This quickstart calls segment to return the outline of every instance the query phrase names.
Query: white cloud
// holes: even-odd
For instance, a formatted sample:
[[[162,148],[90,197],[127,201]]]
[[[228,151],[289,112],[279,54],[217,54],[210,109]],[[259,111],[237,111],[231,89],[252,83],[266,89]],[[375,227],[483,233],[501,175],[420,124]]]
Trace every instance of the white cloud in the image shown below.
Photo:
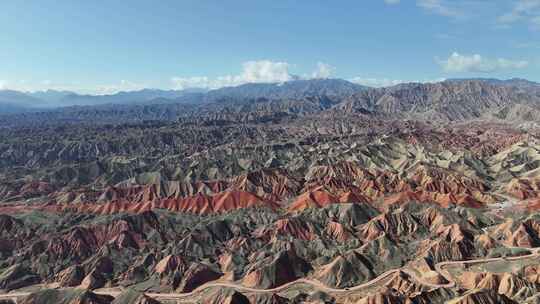
[[[398,80],[386,78],[374,78],[354,77],[348,81],[366,86],[373,87],[389,87],[404,83],[431,83],[440,82],[446,80],[445,78],[440,78],[429,80]]]
[[[395,4],[399,4],[400,2],[400,0],[384,0],[385,3],[388,4],[392,5]]]
[[[210,79],[207,78],[209,77],[174,77],[170,79],[173,84],[174,89],[183,90],[183,89],[192,88],[211,88],[214,86],[210,83]]]
[[[64,91],[71,91],[83,94],[101,95],[114,94],[123,91],[131,91],[140,90],[148,87],[147,85],[141,84],[126,80],[121,80],[117,83],[109,84],[81,85],[79,82],[61,83],[50,80],[30,81],[23,80],[11,81],[0,81],[0,89],[7,89],[25,92],[31,92],[51,90]]]
[[[95,91],[96,94],[101,95],[114,94],[123,91],[134,91],[143,89],[147,86],[139,84],[126,80],[121,80],[119,83],[113,84],[98,85]]]
[[[250,61],[243,64],[243,72],[241,76],[244,81],[253,83],[264,82],[284,82],[292,79],[289,73],[289,64],[285,62],[274,62],[267,60],[261,61]]]
[[[431,80],[418,81],[416,82],[427,83],[435,83],[442,82],[447,80],[448,79],[442,77],[440,78],[433,79]]]
[[[359,77],[355,77],[351,79],[348,80],[351,82],[371,87],[386,87],[393,86],[399,84],[404,83],[407,81],[400,80],[396,80],[385,78],[369,78]]]
[[[332,66],[328,64],[322,62],[318,62],[316,70],[312,73],[312,78],[321,79],[326,78],[330,78],[334,73],[336,69]]]
[[[457,18],[463,16],[463,12],[457,8],[451,6],[448,1],[442,0],[417,0],[416,2],[417,6],[431,13],[443,16]]]
[[[540,0],[517,0],[514,5],[511,11],[499,16],[497,20],[499,24],[508,25],[519,21],[523,21],[530,22],[531,26],[536,27],[540,25]]]
[[[462,55],[456,52],[453,52],[448,59],[444,60],[437,59],[438,62],[446,72],[493,72],[498,70],[511,69],[518,69],[528,67],[528,62],[523,60],[517,61],[500,58],[492,60],[491,59],[487,59],[478,54],[470,55]]]
[[[229,86],[235,86],[247,83],[276,83],[289,81],[296,78],[289,71],[290,65],[286,62],[276,62],[268,60],[262,60],[260,61],[249,61],[242,64],[242,72],[238,75],[228,75],[211,78],[205,76],[189,77],[176,77],[170,78],[174,88],[180,90],[190,88],[201,88],[214,89]]]

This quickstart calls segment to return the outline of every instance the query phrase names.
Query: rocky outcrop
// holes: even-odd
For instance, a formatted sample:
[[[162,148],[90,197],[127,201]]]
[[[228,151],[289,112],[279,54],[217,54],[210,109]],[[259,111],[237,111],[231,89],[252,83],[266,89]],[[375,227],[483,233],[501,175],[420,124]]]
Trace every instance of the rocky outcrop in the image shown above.
[[[287,304],[291,303],[288,299],[280,296],[276,294],[257,294],[250,297],[249,296],[250,302],[250,303],[265,304]]]
[[[222,274],[208,266],[203,264],[192,264],[187,270],[184,274],[182,281],[177,289],[178,291],[183,292],[190,292],[202,285],[211,281],[216,280],[222,276]]]
[[[31,294],[22,300],[20,303],[25,304],[46,304],[50,303],[67,304],[110,304],[114,299],[112,296],[100,295],[80,289],[66,289],[62,290],[50,289],[46,289]]]
[[[232,289],[224,288],[220,288],[204,296],[201,302],[203,304],[222,304],[220,303],[227,304],[250,304],[249,299],[244,295]]]
[[[540,292],[540,285],[534,282],[532,282],[515,274],[507,273],[464,273],[461,278],[461,282],[462,286],[468,289],[483,289],[496,291],[498,293],[512,299],[520,298],[523,300],[528,297],[539,292]]]
[[[124,291],[114,299],[111,303],[112,304],[127,304],[125,303],[134,304],[158,304],[162,303],[152,298],[147,296],[143,293],[136,291],[132,289],[128,289]]]
[[[314,275],[315,278],[323,283],[327,286],[338,288],[344,288],[359,285],[362,283],[366,282],[375,277],[375,274],[372,269],[372,266],[368,260],[361,254],[354,251],[351,251],[342,256],[338,256],[330,263],[321,267]]]
[[[79,286],[80,288],[85,289],[91,290],[99,288],[104,287],[107,281],[106,279],[101,272],[97,271],[93,270],[95,271],[90,272],[81,282]]]
[[[503,295],[501,295],[496,292],[492,290],[486,289],[480,289],[478,290],[474,290],[467,293],[463,296],[453,300],[453,303],[460,304],[516,304],[519,302],[516,302]]]
[[[356,302],[359,304],[406,304],[406,298],[395,290],[385,289],[381,291],[367,296]]]
[[[0,274],[0,290],[8,291],[28,286],[39,283],[41,280],[39,276],[34,273],[28,268],[20,264],[16,264],[3,270]]]
[[[67,268],[62,271],[57,275],[55,280],[58,282],[61,287],[74,287],[80,285],[85,277],[85,272],[84,268],[79,265],[75,265]]]
[[[304,276],[311,270],[311,266],[306,261],[301,258],[291,249],[291,250],[284,251],[257,261],[247,269],[243,282],[247,286],[261,288],[274,288],[295,280]]]

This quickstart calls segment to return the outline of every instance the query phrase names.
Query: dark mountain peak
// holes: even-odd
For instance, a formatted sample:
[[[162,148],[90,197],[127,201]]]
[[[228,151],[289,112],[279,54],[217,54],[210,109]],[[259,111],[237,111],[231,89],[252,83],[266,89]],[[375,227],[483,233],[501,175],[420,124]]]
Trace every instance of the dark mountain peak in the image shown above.
[[[366,87],[341,79],[311,79],[307,80],[295,80],[278,83],[249,83],[234,87],[227,87],[210,91],[206,97],[206,101],[211,101],[231,99],[257,99],[261,97],[271,99],[300,99],[311,96],[326,96],[343,97],[351,95],[366,88]]]

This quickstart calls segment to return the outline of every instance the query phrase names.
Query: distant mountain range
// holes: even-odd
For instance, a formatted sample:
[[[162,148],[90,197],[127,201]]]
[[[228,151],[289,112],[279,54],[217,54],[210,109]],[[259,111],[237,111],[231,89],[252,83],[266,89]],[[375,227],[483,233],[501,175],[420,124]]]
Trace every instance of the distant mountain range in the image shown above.
[[[522,79],[499,80],[495,79],[452,79],[437,83],[407,83],[385,88],[370,88],[339,79],[311,79],[269,84],[253,83],[207,91],[201,90],[164,90],[150,89],[106,95],[82,95],[65,91],[51,91],[28,93],[5,90],[0,93],[0,125],[18,125],[27,123],[90,122],[112,123],[135,122],[146,120],[174,121],[180,118],[199,120],[224,121],[269,119],[273,120],[284,115],[305,115],[326,111],[339,111],[385,117],[454,121],[482,118],[493,118],[509,120],[524,119],[528,121],[540,121],[540,84]]]
[[[21,92],[10,90],[0,90],[0,113],[15,113],[27,110],[34,107],[38,107],[42,105],[42,100]]]
[[[271,84],[263,83],[254,83],[246,84],[235,87],[227,87],[210,91],[206,95],[206,101],[210,102],[225,99],[254,99],[265,98],[270,100],[289,99],[299,99],[307,97],[319,96],[338,97],[348,96],[368,88],[342,79],[312,79],[310,80],[297,80],[281,83],[275,83]]]
[[[144,89],[139,91],[121,92],[109,95],[83,95],[68,91],[59,91],[51,90],[27,93],[9,90],[0,90],[0,113],[11,112],[32,111],[71,106],[99,105],[110,104],[129,104],[150,103],[154,100],[158,100],[162,99],[173,100],[191,94],[197,94],[205,91],[199,90],[181,90],[183,91],[173,90]]]
[[[148,89],[105,95],[83,95],[68,91],[58,91],[52,90],[28,93],[8,90],[0,90],[0,114],[21,112],[36,111],[61,107],[99,105],[114,104],[118,105],[133,104],[202,103],[206,103],[240,99],[256,99],[260,98],[277,99],[297,99],[309,96],[329,96],[340,97],[350,95],[365,88],[363,86],[339,79],[314,79],[312,80],[298,80],[282,83],[256,83],[246,84],[235,87],[227,87],[209,91],[202,89],[170,90]]]

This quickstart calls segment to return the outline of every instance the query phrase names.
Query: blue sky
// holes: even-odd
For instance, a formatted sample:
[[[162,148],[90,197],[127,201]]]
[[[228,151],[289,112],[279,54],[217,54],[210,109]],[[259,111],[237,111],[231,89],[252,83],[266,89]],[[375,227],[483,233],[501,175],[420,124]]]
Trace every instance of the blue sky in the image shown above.
[[[457,77],[495,77],[500,78],[521,77],[540,82],[540,0],[383,0],[327,1],[323,0],[257,1],[207,1],[203,0],[169,1],[85,1],[79,0],[29,1],[3,1],[0,5],[0,87],[22,90],[66,89],[90,93],[106,93],[150,87],[162,88],[215,87],[251,82],[281,81],[299,77],[336,77],[376,86],[408,81],[429,81]]]

